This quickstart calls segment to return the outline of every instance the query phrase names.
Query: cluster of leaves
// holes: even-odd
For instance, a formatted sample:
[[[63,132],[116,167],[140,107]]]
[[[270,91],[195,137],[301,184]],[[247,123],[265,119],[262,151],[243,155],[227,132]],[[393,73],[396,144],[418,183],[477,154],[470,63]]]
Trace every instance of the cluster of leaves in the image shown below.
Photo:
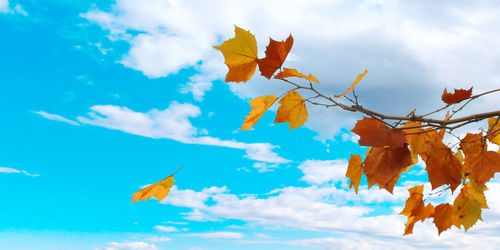
[[[235,26],[235,36],[214,48],[222,52],[229,70],[226,77],[226,82],[247,82],[254,74],[257,67],[263,77],[277,79],[293,84],[293,88],[279,97],[272,95],[258,97],[250,101],[251,111],[246,117],[240,129],[249,130],[278,99],[279,106],[274,123],[288,122],[290,130],[303,125],[307,120],[308,113],[306,103],[325,106],[338,106],[346,110],[362,112],[370,116],[358,121],[351,131],[360,136],[359,142],[360,146],[369,146],[364,161],[360,155],[351,155],[346,175],[350,180],[350,187],[354,187],[356,194],[362,175],[366,176],[369,188],[376,184],[391,193],[400,176],[418,162],[418,156],[425,162],[430,184],[433,190],[444,185],[453,192],[462,184],[461,192],[452,204],[441,204],[435,207],[431,204],[424,205],[423,194],[423,184],[409,189],[410,195],[401,214],[408,217],[405,234],[412,233],[414,223],[433,217],[439,233],[454,225],[459,228],[463,225],[466,231],[481,218],[481,209],[488,207],[484,195],[485,185],[500,169],[500,152],[487,151],[487,140],[500,145],[500,126],[497,118],[492,117],[500,113],[489,114],[489,128],[485,136],[481,133],[470,133],[460,141],[460,147],[454,151],[442,142],[446,129],[453,130],[445,125],[462,121],[458,118],[451,122],[449,112],[446,118],[437,125],[432,123],[433,119],[426,119],[422,116],[418,117],[413,114],[406,119],[397,119],[395,124],[386,123],[383,118],[391,118],[363,108],[359,105],[354,88],[367,73],[367,69],[361,73],[346,91],[333,97],[338,98],[345,97],[355,105],[349,107],[322,94],[314,88],[313,83],[320,83],[312,74],[306,76],[295,69],[281,68],[293,44],[293,39],[291,35],[284,42],[271,39],[265,51],[265,57],[258,58],[256,38],[248,31]],[[443,92],[442,99],[446,104],[445,108],[468,99],[476,98],[470,90],[456,89],[453,93]],[[308,81],[309,86],[305,86],[289,81],[289,77],[297,77]],[[315,96],[305,99],[299,93],[300,89],[311,91]],[[312,101],[317,97],[332,102],[328,104]],[[346,97],[352,91],[353,99]],[[488,118],[484,114],[480,118]],[[465,118],[466,123],[471,122]]]
[[[401,214],[408,217],[404,234],[411,234],[415,222],[433,218],[439,234],[454,225],[459,228],[463,225],[466,231],[481,218],[481,209],[488,208],[484,194],[485,185],[500,169],[500,152],[487,151],[487,141],[500,145],[500,111],[484,113],[455,119],[450,119],[469,102],[483,95],[499,91],[495,90],[472,96],[472,90],[455,89],[454,93],[443,92],[442,99],[446,106],[424,115],[416,116],[413,110],[408,116],[387,116],[360,106],[354,89],[367,73],[367,70],[360,74],[346,91],[332,97],[327,96],[316,90],[313,84],[319,82],[312,74],[305,75],[295,69],[281,68],[293,45],[293,38],[291,34],[284,42],[271,39],[265,51],[265,57],[259,58],[255,36],[248,31],[235,26],[235,36],[214,48],[222,52],[229,70],[226,76],[225,82],[246,82],[252,77],[258,67],[260,74],[268,79],[274,78],[291,84],[293,88],[277,97],[273,95],[257,97],[249,102],[252,109],[243,121],[242,130],[249,130],[275,102],[279,104],[274,123],[289,123],[289,130],[302,126],[307,120],[308,114],[306,103],[328,107],[339,107],[345,110],[362,113],[368,116],[358,121],[352,131],[360,137],[358,144],[369,147],[364,160],[360,155],[351,155],[346,175],[350,180],[350,188],[354,187],[357,195],[362,174],[366,176],[369,188],[376,184],[391,193],[401,175],[417,163],[419,156],[425,164],[432,190],[446,186],[437,193],[449,189],[453,192],[461,186],[460,193],[452,204],[445,203],[435,206],[431,203],[425,204],[423,197],[423,185],[408,189],[410,195]],[[459,147],[449,147],[442,142],[446,132],[451,133],[453,129],[488,118],[489,129],[483,133],[469,133],[459,141]],[[174,180],[172,176],[135,193],[132,202],[156,197],[160,201],[167,196]],[[438,112],[465,101],[463,106],[447,114],[444,120],[429,119],[425,117]],[[303,98],[298,91],[308,91],[314,94],[311,98]],[[302,79],[308,84],[301,85],[291,81],[291,77]],[[338,101],[343,96],[353,105],[347,105]],[[314,99],[320,99],[326,102],[319,102]],[[354,97],[348,98],[349,92]],[[390,124],[387,120],[396,121]]]

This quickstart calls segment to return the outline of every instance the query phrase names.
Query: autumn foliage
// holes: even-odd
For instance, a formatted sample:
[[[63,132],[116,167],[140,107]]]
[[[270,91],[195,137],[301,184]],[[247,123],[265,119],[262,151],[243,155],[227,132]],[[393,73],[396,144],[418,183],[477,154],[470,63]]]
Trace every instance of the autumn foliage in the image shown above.
[[[500,144],[500,111],[484,113],[452,119],[455,114],[471,101],[483,95],[499,91],[495,90],[473,96],[472,89],[456,89],[450,94],[445,88],[441,97],[445,106],[427,114],[417,115],[413,112],[405,116],[387,116],[360,106],[354,89],[369,71],[364,70],[344,92],[332,97],[323,94],[315,88],[320,82],[311,74],[306,75],[294,69],[282,67],[293,45],[293,39],[291,35],[284,41],[276,41],[271,38],[262,59],[258,57],[256,38],[250,32],[235,26],[235,36],[215,48],[221,52],[229,70],[226,76],[225,82],[246,82],[252,77],[258,67],[260,74],[268,79],[274,78],[290,84],[293,88],[278,97],[271,95],[257,97],[249,102],[252,109],[243,121],[242,130],[250,130],[272,105],[279,105],[276,114],[275,123],[288,123],[290,130],[304,125],[308,117],[307,105],[318,105],[328,107],[337,107],[345,110],[362,113],[366,116],[357,122],[351,131],[359,136],[359,145],[369,147],[364,158],[359,155],[351,155],[346,175],[350,180],[350,186],[357,194],[362,175],[366,176],[369,188],[375,185],[392,193],[398,179],[421,159],[424,163],[431,187],[439,193],[449,190],[459,193],[453,203],[433,204],[424,200],[423,185],[408,188],[409,197],[401,214],[408,218],[404,231],[404,235],[412,233],[415,222],[432,219],[439,234],[453,226],[467,230],[480,220],[482,209],[488,208],[484,194],[487,182],[493,178],[495,173],[500,172],[500,152],[487,151],[487,143]],[[458,138],[458,144],[449,146],[443,142],[444,135],[457,128],[488,118],[488,128],[479,133],[469,133],[463,138]],[[165,197],[173,182],[173,176],[136,193],[133,200],[142,200],[155,196],[160,200]],[[442,120],[427,118],[430,115],[461,104]],[[306,99],[300,95],[303,90],[314,94]],[[298,84],[291,79],[298,79],[306,84]],[[349,105],[339,101],[343,96]]]

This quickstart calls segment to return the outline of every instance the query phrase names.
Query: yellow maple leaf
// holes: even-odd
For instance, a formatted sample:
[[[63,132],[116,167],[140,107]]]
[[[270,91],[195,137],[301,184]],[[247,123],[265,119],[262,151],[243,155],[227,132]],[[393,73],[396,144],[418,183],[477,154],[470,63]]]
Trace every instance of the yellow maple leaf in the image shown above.
[[[226,76],[225,82],[245,82],[251,78],[255,72],[258,61],[258,56],[257,43],[254,35],[250,32],[236,26],[235,27],[235,37],[225,41],[220,46],[214,46],[214,48],[222,52],[225,59],[225,63],[228,67],[229,71]]]
[[[165,198],[169,193],[170,189],[172,186],[174,182],[174,178],[173,177],[176,173],[182,169],[182,165],[175,173],[164,179],[156,183],[142,189],[134,193],[132,198],[131,203],[137,201],[143,201],[149,199],[153,197],[156,197],[159,202]]]
[[[247,115],[242,126],[239,130],[248,130],[252,128],[253,126],[262,116],[274,103],[277,99],[275,95],[267,95],[269,96],[262,97],[258,97],[249,102],[250,106],[252,107],[252,111]]]
[[[305,79],[310,81],[315,82],[319,84],[319,81],[311,74],[307,75],[307,76],[297,71],[296,69],[284,68],[283,71],[280,72],[273,78],[278,79],[282,79],[290,77],[297,77]]]
[[[289,129],[291,130],[298,127],[302,125],[307,121],[308,113],[305,104],[305,99],[302,98],[299,93],[291,89],[279,102],[280,106],[278,109],[276,117],[274,123],[278,123],[289,122]]]
[[[463,224],[465,231],[466,231],[475,224],[478,220],[482,220],[481,215],[482,211],[480,210],[483,208],[488,208],[484,194],[485,186],[481,187],[476,184],[472,179],[461,189],[461,191],[455,200],[453,204],[454,208],[454,215],[457,219],[454,224],[458,229]]]
[[[348,165],[348,168],[345,176],[349,178],[350,178],[350,184],[349,188],[352,188],[354,185],[355,192],[357,195],[360,182],[362,175],[362,168],[361,164],[362,160],[361,156],[357,155],[351,155]]]
[[[500,146],[500,119],[498,118],[489,117],[488,122],[489,126],[488,133],[492,133],[488,136],[488,138],[491,142]],[[500,149],[499,148],[498,153],[500,153]]]

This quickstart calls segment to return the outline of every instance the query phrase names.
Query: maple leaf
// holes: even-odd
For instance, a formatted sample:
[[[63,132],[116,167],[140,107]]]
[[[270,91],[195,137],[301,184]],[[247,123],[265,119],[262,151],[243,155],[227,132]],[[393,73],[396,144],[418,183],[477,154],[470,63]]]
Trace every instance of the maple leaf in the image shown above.
[[[286,41],[279,42],[274,40],[270,38],[270,42],[265,51],[266,57],[258,60],[259,69],[262,75],[269,79],[270,79],[277,69],[281,68],[281,67],[293,45],[293,38],[290,34]]]
[[[307,120],[308,113],[305,104],[305,100],[301,97],[299,93],[291,89],[279,102],[280,106],[277,111],[276,119],[275,119],[274,123],[278,123],[289,122],[289,129],[291,130],[300,126],[304,124]]]
[[[447,204],[441,204],[436,207],[435,208],[433,216],[434,220],[433,222],[438,230],[438,235],[450,228],[453,224],[454,225],[458,223],[458,218],[455,216],[454,211],[454,207],[450,204],[445,203]]]
[[[482,133],[473,134],[468,132],[464,138],[460,140],[460,146],[466,157],[469,155],[474,154],[480,153],[486,150],[485,143],[485,142],[482,138]]]
[[[159,202],[165,198],[169,193],[170,189],[172,186],[174,182],[174,178],[173,177],[176,173],[182,169],[182,165],[177,171],[168,177],[160,181],[142,189],[134,193],[132,198],[131,203],[137,201],[143,201],[149,199],[153,197],[156,197]]]
[[[447,92],[447,89],[445,88],[442,95],[442,101],[448,104],[452,104],[457,103],[461,101],[470,97],[472,93],[472,86],[469,90],[461,89],[455,89],[453,94]]]
[[[229,71],[226,76],[225,82],[246,82],[252,77],[256,69],[258,59],[256,37],[248,31],[235,26],[235,37],[225,41],[219,46],[214,46],[214,48],[222,52],[225,59],[225,63],[228,67]]]
[[[425,141],[417,151],[417,152],[422,158],[426,164],[426,168],[432,188],[432,190],[442,185],[450,185],[451,190],[454,191],[460,183],[462,178],[462,165],[451,149],[442,142],[438,136],[434,136]],[[425,138],[425,135],[417,134],[423,138]]]
[[[360,81],[360,80],[369,72],[365,69],[364,73],[358,75],[356,79],[351,85],[351,87],[346,90],[341,94],[340,95],[336,95],[333,97],[340,98],[342,96],[343,96],[349,93]]]
[[[416,121],[416,122],[411,121],[406,123],[403,126],[403,128],[407,128],[402,130],[405,134],[405,137],[408,142],[410,146],[411,156],[413,162],[412,166],[418,163],[418,155],[415,150],[414,145],[414,138],[416,138],[414,134],[407,134],[410,133],[415,133],[421,131],[420,127],[418,126],[421,126],[421,122]]]
[[[469,174],[479,185],[483,185],[487,182],[492,178],[493,178],[496,172],[500,172],[500,155],[495,152],[491,151],[487,151],[487,146],[485,141],[483,140],[482,133],[475,134],[469,133],[460,141],[460,146],[462,150],[465,154],[465,165],[464,172]]]
[[[404,132],[401,130],[388,128],[384,123],[376,119],[372,118],[365,118],[357,122],[355,126],[351,131],[355,133],[360,136],[359,144],[363,146],[383,147],[384,146],[399,147],[403,147],[407,142]]]
[[[418,220],[423,221],[430,217],[434,214],[434,208],[432,204],[424,205],[424,201],[422,200],[423,196],[423,185],[419,185],[412,188],[408,189],[410,196],[407,200],[404,209],[399,213],[408,217],[407,224],[406,222],[404,235],[411,234],[413,230],[414,225]]]
[[[277,99],[275,95],[268,95],[264,97],[258,97],[249,102],[250,106],[252,107],[252,111],[247,115],[242,126],[239,130],[248,130],[252,128],[253,126],[262,116],[274,103]]]
[[[369,188],[375,184],[378,184],[380,188],[383,188],[392,193],[394,186],[397,182],[402,171],[407,167],[412,165],[412,161],[410,152],[407,146],[398,148],[386,147],[373,147],[370,151],[363,163],[364,167],[363,171],[367,177]]]
[[[315,82],[319,84],[319,81],[311,74],[307,75],[307,76],[297,71],[296,69],[284,68],[283,71],[280,72],[273,78],[278,79],[282,79],[290,77],[297,77],[305,79],[310,81]]]
[[[467,170],[470,171],[470,176],[480,185],[484,184],[494,177],[495,173],[500,172],[500,156],[497,152],[491,151],[482,151],[475,154],[466,155],[465,162],[466,167],[467,165]]]
[[[491,142],[500,146],[500,118],[495,118],[491,117],[488,119],[488,123],[489,127],[487,134],[488,134],[488,137],[487,137],[490,141]],[[500,147],[498,152],[499,154],[500,152]]]
[[[361,180],[363,168],[362,170],[362,163],[361,165],[362,160],[361,156],[357,155],[351,155],[349,160],[348,167],[345,177],[350,178],[350,184],[349,188],[352,188],[354,185],[355,193],[358,194],[358,188]]]
[[[485,187],[481,187],[474,183],[474,181],[469,181],[461,190],[461,191],[455,200],[453,204],[454,208],[454,215],[458,219],[454,225],[458,228],[463,224],[465,231],[466,231],[475,224],[478,220],[482,220],[481,215],[482,211],[480,210],[483,208],[488,208],[486,202],[484,195]]]

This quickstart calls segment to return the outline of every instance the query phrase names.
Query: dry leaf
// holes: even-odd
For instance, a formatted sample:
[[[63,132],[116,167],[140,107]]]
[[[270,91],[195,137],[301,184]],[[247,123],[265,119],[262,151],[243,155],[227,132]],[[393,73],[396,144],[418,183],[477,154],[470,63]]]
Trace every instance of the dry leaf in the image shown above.
[[[276,96],[272,95],[267,95],[269,96],[262,97],[258,97],[249,102],[250,106],[252,107],[252,111],[247,115],[242,126],[239,130],[248,130],[252,128],[253,126],[262,116],[274,103],[277,99]]]
[[[307,76],[297,71],[296,69],[284,68],[283,71],[280,72],[273,78],[278,79],[282,79],[290,77],[297,77],[305,79],[310,81],[315,82],[319,84],[319,82],[314,76],[310,74]]]
[[[276,117],[274,123],[278,123],[289,122],[289,129],[291,130],[300,126],[304,124],[307,120],[308,113],[305,104],[305,100],[301,97],[299,93],[291,89],[279,102],[280,106],[278,109]]]
[[[279,42],[274,40],[270,38],[270,42],[265,51],[266,57],[258,60],[259,69],[262,75],[269,79],[270,79],[275,72],[281,67],[293,45],[293,38],[290,34],[286,41]]]
[[[340,98],[340,97],[345,95],[349,93],[360,81],[360,80],[369,72],[365,69],[364,73],[361,74],[357,76],[356,80],[352,83],[350,88],[349,88],[341,94],[339,95],[335,95],[336,98]]]
[[[251,78],[255,72],[257,64],[258,57],[256,40],[254,35],[247,31],[235,26],[235,37],[224,42],[219,46],[214,46],[214,48],[222,52],[225,59],[225,63],[228,67],[229,71],[226,76],[225,82],[245,82]]]

